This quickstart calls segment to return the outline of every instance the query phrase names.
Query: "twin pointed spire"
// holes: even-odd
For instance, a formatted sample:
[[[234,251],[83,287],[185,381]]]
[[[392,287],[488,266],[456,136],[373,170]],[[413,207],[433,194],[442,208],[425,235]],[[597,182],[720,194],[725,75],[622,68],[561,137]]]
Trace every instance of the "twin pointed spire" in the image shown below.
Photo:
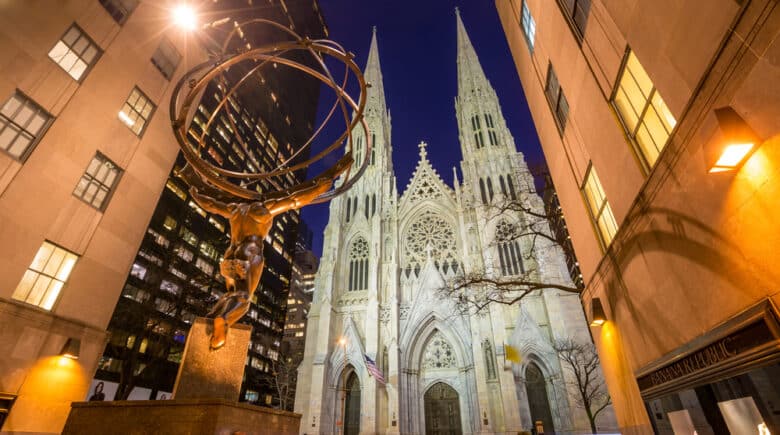
[[[474,91],[482,90],[490,87],[486,77],[477,57],[475,50],[466,31],[457,6],[455,9],[457,28],[457,57],[458,79],[458,95],[464,96]]]
[[[368,90],[368,99],[378,99],[378,108],[383,111],[386,107],[384,90],[381,67],[379,58],[377,38],[377,29],[375,25],[373,28],[372,37],[368,58],[365,70],[365,79],[371,86]]]

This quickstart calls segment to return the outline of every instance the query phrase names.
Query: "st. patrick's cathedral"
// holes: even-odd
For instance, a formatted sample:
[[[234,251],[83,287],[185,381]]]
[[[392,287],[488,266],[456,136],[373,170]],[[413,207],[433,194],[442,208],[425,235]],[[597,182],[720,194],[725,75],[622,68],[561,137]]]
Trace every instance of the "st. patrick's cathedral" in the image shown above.
[[[330,202],[330,218],[324,234],[323,252],[308,320],[304,361],[300,364],[294,410],[302,415],[301,434],[421,434],[516,433],[533,428],[537,420],[543,424],[545,433],[589,433],[590,426],[583,410],[577,407],[570,371],[563,368],[550,344],[554,338],[569,337],[583,341],[590,340],[578,295],[550,289],[523,299],[521,304],[491,306],[477,314],[462,314],[454,300],[442,296],[442,289],[451,278],[476,271],[507,276],[533,267],[540,281],[572,285],[560,248],[522,239],[509,242],[510,246],[494,243],[496,232],[522,223],[528,218],[520,212],[491,215],[485,203],[511,197],[541,211],[543,207],[524,160],[507,127],[496,94],[485,75],[461,19],[456,12],[458,89],[455,105],[462,156],[462,183],[454,170],[453,189],[446,184],[428,162],[425,143],[419,144],[419,160],[409,185],[399,195],[392,160],[391,121],[385,99],[376,33],[372,39],[365,74],[369,87],[365,114],[374,146],[365,175],[346,193]],[[511,345],[522,356],[519,364],[507,362],[504,345]],[[360,131],[355,139],[356,155],[361,155],[367,140]],[[368,370],[373,361],[386,382],[382,383]]]

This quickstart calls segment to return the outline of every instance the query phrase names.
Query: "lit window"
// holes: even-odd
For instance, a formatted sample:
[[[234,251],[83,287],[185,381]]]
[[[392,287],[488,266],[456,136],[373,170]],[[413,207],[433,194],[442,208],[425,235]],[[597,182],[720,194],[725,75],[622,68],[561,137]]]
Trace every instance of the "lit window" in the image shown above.
[[[143,266],[136,263],[134,263],[131,268],[131,270],[130,275],[139,279],[143,280],[145,277],[147,272],[147,268]]]
[[[527,0],[523,0],[522,6],[521,17],[521,24],[523,32],[529,47],[529,51],[533,52],[534,47],[535,33],[535,22],[532,16],[528,7]]]
[[[560,135],[562,136],[566,125],[568,114],[569,106],[558,80],[551,63],[548,68],[547,80],[545,88],[545,93],[554,116]]]
[[[676,124],[675,118],[654,86],[648,75],[631,50],[626,60],[617,89],[613,98],[613,103],[619,114],[627,133],[635,142],[640,153],[649,167],[653,166],[666,143],[672,130]]]
[[[124,24],[131,12],[135,9],[138,4],[138,0],[99,0],[100,2],[112,18],[119,24]]]
[[[181,232],[181,236],[184,241],[194,246],[198,246],[197,245],[198,240],[196,235],[191,231],[188,228],[182,227]]]
[[[31,151],[33,147],[42,136],[50,124],[52,117],[33,101],[22,94],[17,90],[4,104],[0,112],[0,148],[18,160],[23,160]]]
[[[170,216],[166,216],[164,220],[163,226],[166,230],[170,231],[174,230],[177,226],[177,222],[174,218]]]
[[[616,232],[618,227],[610,206],[606,198],[604,191],[597,174],[595,168],[591,165],[588,172],[583,190],[592,217],[601,236],[604,246],[608,246],[611,242]]]
[[[176,252],[178,256],[186,261],[191,261],[194,257],[194,256],[193,252],[187,249],[180,245],[176,248]]]
[[[206,211],[199,206],[193,201],[192,200],[188,202],[189,207],[191,208],[198,214],[205,218],[207,215]]]
[[[295,337],[302,337],[304,336],[304,332],[296,332],[295,335]]]
[[[78,259],[76,254],[45,241],[39,249],[30,266],[23,276],[12,296],[14,299],[35,305],[47,310],[51,310]]]
[[[151,100],[142,93],[138,87],[134,87],[118,115],[119,119],[138,136],[141,136],[155,108]]]
[[[107,204],[107,200],[116,186],[122,171],[112,162],[102,154],[98,152],[91,161],[76,187],[73,194],[96,209],[103,210]]]
[[[167,80],[171,80],[176,69],[181,60],[181,56],[171,41],[167,38],[163,37],[158,47],[152,57],[151,61],[163,75]]]
[[[166,187],[182,200],[185,200],[187,195],[186,194],[183,189],[182,189],[174,182],[169,179],[166,183]]]
[[[178,295],[178,294],[180,290],[180,286],[167,280],[162,280],[162,281],[160,285],[160,289],[168,292],[174,294]]]
[[[50,58],[54,61],[70,75],[74,79],[78,81],[82,79],[90,66],[95,63],[100,53],[99,47],[74,23],[52,49],[48,54]]]
[[[209,217],[208,219],[209,223],[210,223],[222,232],[226,231],[224,225],[217,220],[210,216]]]

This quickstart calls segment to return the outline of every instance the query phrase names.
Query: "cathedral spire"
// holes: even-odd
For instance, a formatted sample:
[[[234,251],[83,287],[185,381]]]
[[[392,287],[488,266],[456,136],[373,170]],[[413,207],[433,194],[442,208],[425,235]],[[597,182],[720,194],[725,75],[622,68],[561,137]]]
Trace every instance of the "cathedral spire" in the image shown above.
[[[374,25],[372,32],[372,39],[370,45],[369,53],[365,71],[365,77],[367,82],[371,86],[368,91],[369,104],[373,104],[377,107],[371,107],[382,111],[386,110],[385,96],[380,62],[379,57],[377,38],[377,29]]]
[[[457,57],[458,79],[458,95],[463,96],[475,91],[479,91],[491,88],[477,57],[477,55],[466,31],[458,8],[455,9],[457,28]]]

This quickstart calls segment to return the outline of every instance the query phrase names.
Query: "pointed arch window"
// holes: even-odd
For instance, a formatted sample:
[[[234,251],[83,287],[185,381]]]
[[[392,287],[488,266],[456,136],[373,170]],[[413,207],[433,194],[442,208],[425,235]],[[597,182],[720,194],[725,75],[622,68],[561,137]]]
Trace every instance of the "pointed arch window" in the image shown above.
[[[491,146],[497,146],[498,144],[497,135],[495,131],[495,127],[493,121],[492,115],[486,113],[485,118],[486,124],[488,131],[488,135],[489,141]]]
[[[496,239],[502,276],[510,276],[519,275],[525,273],[519,241],[519,232],[517,226],[509,223],[505,221],[501,221],[497,226],[496,231]]]
[[[489,200],[492,202],[494,197],[494,192],[491,178],[488,177],[486,181],[488,193]]]
[[[499,177],[499,181],[502,195],[507,196],[507,192],[505,183],[503,175],[500,175]]]
[[[376,212],[376,194],[373,194],[372,197],[372,207],[371,216],[374,216]]]
[[[480,178],[479,183],[480,191],[483,204],[487,204],[488,203],[486,193],[484,180]]]
[[[354,162],[356,167],[359,167],[362,161],[363,153],[363,140],[362,136],[358,136],[356,139],[356,146],[355,148],[356,152],[354,156]]]
[[[347,198],[346,220],[347,224],[350,220],[351,216],[351,205],[352,203],[351,198]]]
[[[472,124],[472,128],[474,133],[474,142],[477,149],[484,147],[484,142],[482,133],[481,129],[480,118],[477,114],[471,117]]]
[[[507,175],[507,181],[510,198],[513,200],[517,199],[513,181],[511,175]]]
[[[376,138],[376,134],[372,133],[371,150],[371,157],[370,164],[374,166],[375,160]]]
[[[493,380],[497,378],[496,369],[495,358],[492,347],[489,340],[485,340],[482,345],[483,349],[487,380]]]
[[[366,290],[368,286],[368,268],[369,246],[365,238],[359,237],[351,243],[348,256],[349,266],[349,276],[348,291],[355,291]]]
[[[370,203],[370,199],[369,195],[366,195],[365,197],[364,212],[366,219],[369,219]]]

